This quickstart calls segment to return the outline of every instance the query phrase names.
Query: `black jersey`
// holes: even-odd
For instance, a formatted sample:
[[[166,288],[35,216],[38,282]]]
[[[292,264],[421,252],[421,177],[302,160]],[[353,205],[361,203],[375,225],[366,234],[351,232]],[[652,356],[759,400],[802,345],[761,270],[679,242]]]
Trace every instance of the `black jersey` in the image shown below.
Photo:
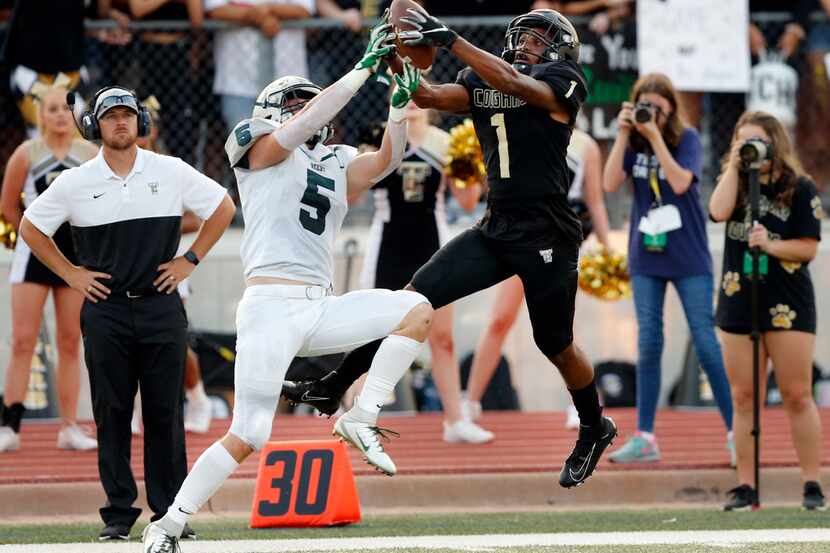
[[[399,167],[373,187],[377,217],[382,216],[389,225],[401,228],[433,219],[438,193],[442,183],[443,160],[439,159],[427,148],[415,148],[406,152]]]
[[[571,125],[555,121],[547,110],[533,106],[518,97],[508,95],[493,88],[468,67],[459,73],[457,81],[467,89],[470,99],[470,111],[486,164],[490,200],[541,198],[554,195],[567,195],[570,183],[566,161],[566,153],[571,134],[571,127],[587,94],[585,78],[578,64],[570,61],[559,61],[527,66],[530,76],[546,83],[553,89],[559,102],[568,108]]]

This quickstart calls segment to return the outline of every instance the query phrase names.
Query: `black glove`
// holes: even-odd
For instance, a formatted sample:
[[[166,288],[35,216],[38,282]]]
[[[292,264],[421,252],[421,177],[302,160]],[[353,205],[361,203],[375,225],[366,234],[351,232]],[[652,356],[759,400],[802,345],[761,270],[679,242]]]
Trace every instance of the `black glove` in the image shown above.
[[[400,22],[413,26],[414,30],[399,31],[398,36],[406,46],[417,46],[439,47],[450,49],[459,35],[438,19],[429,15],[422,7],[406,9],[412,16],[400,18]]]

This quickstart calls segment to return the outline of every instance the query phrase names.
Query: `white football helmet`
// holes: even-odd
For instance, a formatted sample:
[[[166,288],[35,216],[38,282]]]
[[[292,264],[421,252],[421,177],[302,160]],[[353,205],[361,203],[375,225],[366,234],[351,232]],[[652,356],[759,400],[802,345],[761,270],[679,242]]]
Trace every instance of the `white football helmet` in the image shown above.
[[[252,114],[252,118],[263,118],[282,123],[290,118],[293,114],[297,112],[310,100],[322,91],[321,87],[302,77],[296,76],[285,76],[270,83],[261,91],[255,102]],[[333,128],[332,124],[327,124],[305,143],[312,148],[318,143],[325,143],[333,134]],[[284,105],[290,100],[296,98],[304,101],[288,106]]]

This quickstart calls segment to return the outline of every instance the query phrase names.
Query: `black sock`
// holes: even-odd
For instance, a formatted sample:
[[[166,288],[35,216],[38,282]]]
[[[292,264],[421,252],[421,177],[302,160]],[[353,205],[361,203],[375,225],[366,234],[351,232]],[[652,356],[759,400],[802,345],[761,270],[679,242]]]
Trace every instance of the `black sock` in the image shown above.
[[[10,427],[15,433],[19,433],[20,429],[21,421],[25,408],[22,403],[16,403],[9,406],[4,406],[2,413],[2,423],[0,425]]]
[[[574,405],[579,415],[581,425],[588,427],[596,426],[600,422],[602,413],[602,407],[599,401],[595,380],[592,380],[590,384],[583,388],[578,390],[569,390],[573,400]]]
[[[337,374],[327,381],[326,385],[328,390],[332,391],[335,397],[341,397],[346,391],[358,378],[369,370],[374,357],[378,350],[383,339],[379,339],[364,345],[348,353],[336,370]]]

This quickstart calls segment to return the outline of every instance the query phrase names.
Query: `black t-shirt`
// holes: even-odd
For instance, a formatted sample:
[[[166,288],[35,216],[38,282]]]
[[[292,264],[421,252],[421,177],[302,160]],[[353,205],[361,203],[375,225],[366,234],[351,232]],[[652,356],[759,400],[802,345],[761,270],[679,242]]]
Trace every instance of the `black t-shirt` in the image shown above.
[[[407,151],[399,167],[372,188],[376,203],[376,209],[382,213],[387,212],[384,216],[388,219],[385,225],[399,228],[409,242],[413,239],[412,228],[419,228],[426,223],[435,223],[435,210],[438,193],[441,186],[443,160],[437,159],[429,152],[421,148],[417,148]]]
[[[18,0],[15,4],[3,53],[4,62],[9,67],[22,65],[41,73],[52,74],[75,71],[82,66],[84,59],[84,24],[85,0]]]
[[[816,311],[814,291],[807,263],[789,262],[767,255],[768,274],[759,281],[759,319],[761,331],[794,330],[816,333]],[[744,258],[749,249],[748,238],[751,221],[748,196],[743,206],[737,206],[726,226],[722,274],[717,311],[717,325],[727,331],[748,332],[751,327],[751,278],[744,274]],[[797,182],[790,207],[775,201],[777,194],[773,186],[761,185],[760,223],[766,227],[771,238],[785,240],[808,238],[821,239],[822,204],[813,182],[806,178],[800,178]]]
[[[488,197],[491,209],[481,224],[486,233],[510,240],[522,233],[527,247],[536,247],[535,237],[528,240],[527,235],[537,233],[554,234],[556,238],[576,242],[581,241],[580,223],[566,201],[571,181],[566,158],[572,127],[554,120],[546,109],[533,106],[521,99],[494,89],[469,67],[459,73],[457,81],[467,89],[470,99],[470,111],[487,169]],[[526,66],[529,75],[548,84],[568,111],[572,124],[587,95],[586,81],[578,64],[570,61],[558,61]],[[505,226],[502,222],[491,219],[497,213],[516,223]]]

